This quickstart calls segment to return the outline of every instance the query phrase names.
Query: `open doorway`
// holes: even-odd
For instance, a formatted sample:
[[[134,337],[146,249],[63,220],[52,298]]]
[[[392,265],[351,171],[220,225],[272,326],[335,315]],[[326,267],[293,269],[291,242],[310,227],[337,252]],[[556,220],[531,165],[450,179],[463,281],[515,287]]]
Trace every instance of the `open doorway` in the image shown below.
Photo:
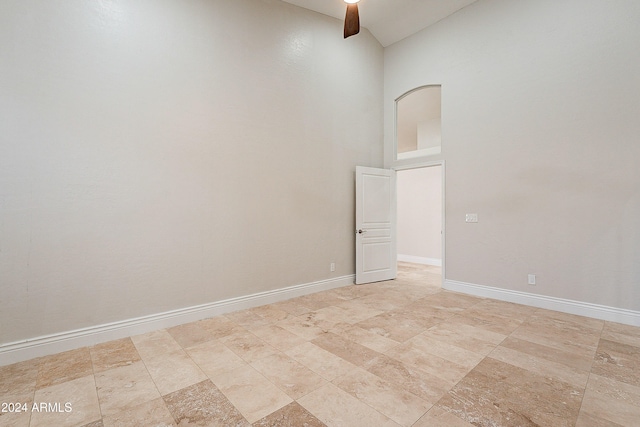
[[[437,165],[407,169],[397,171],[397,245],[398,277],[406,276],[415,279],[423,277],[430,281],[436,280],[441,287],[442,281],[443,249],[443,204],[442,165]]]

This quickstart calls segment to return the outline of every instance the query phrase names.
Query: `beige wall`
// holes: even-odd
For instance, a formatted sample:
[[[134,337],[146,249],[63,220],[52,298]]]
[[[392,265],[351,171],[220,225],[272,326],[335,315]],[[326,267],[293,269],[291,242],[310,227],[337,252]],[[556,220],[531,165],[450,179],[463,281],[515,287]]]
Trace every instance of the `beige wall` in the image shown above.
[[[640,160],[640,79],[640,3],[634,0],[576,0],[554,1],[526,0],[481,0],[435,25],[385,49],[385,165],[393,165],[393,100],[414,87],[430,84],[442,84],[442,154],[436,157],[446,160],[446,279],[640,311]],[[478,213],[479,223],[465,223],[465,213]],[[537,286],[527,286],[527,273],[537,274]]]
[[[364,29],[359,36],[343,41],[341,21],[277,1],[241,0],[41,1],[0,1],[0,245],[0,344],[351,274],[354,270],[354,165],[382,166],[382,46]],[[337,271],[328,271],[333,260]]]
[[[397,171],[397,245],[398,259],[435,265],[440,265],[442,258],[441,229],[442,223],[442,194],[441,165],[407,170]]]

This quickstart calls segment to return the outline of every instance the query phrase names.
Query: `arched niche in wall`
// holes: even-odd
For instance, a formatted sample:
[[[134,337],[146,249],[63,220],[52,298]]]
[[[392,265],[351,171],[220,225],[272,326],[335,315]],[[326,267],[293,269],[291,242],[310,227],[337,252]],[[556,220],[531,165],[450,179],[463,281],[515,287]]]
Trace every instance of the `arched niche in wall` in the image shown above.
[[[441,85],[428,85],[416,88],[400,96],[396,101],[396,133],[395,137],[396,145],[396,160],[433,155],[441,153]]]

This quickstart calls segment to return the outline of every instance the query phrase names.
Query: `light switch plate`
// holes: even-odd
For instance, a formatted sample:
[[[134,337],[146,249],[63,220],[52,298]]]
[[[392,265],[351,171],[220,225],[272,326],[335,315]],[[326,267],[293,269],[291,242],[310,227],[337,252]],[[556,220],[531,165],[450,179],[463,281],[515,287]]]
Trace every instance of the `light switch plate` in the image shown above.
[[[475,213],[469,213],[467,214],[465,219],[467,223],[477,223],[478,221],[478,215]]]

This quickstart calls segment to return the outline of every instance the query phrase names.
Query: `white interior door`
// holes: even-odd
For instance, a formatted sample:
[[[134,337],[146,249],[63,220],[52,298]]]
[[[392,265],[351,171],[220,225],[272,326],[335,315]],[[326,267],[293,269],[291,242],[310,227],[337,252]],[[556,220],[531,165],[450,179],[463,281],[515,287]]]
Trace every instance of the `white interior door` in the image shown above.
[[[386,280],[395,279],[397,274],[396,231],[396,172],[391,170],[363,167],[357,166],[356,171],[356,284],[360,284]]]

